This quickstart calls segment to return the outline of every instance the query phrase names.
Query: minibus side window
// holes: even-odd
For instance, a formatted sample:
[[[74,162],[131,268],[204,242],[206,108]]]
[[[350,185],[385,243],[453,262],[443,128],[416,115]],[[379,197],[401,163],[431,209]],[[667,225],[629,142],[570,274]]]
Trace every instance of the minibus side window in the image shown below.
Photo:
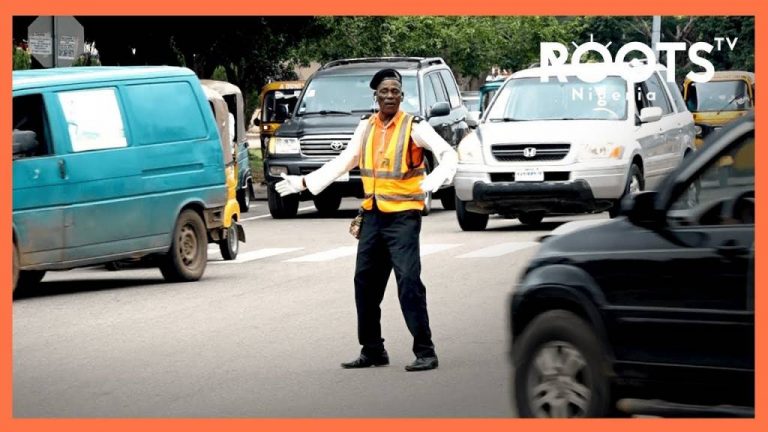
[[[48,126],[43,99],[41,94],[31,94],[33,95],[17,96],[13,98],[13,159],[44,156],[52,154],[52,147],[48,141],[47,135]]]
[[[73,91],[57,93],[67,124],[72,150],[77,152],[126,147],[127,143],[122,117],[118,103],[115,89],[111,88]]]

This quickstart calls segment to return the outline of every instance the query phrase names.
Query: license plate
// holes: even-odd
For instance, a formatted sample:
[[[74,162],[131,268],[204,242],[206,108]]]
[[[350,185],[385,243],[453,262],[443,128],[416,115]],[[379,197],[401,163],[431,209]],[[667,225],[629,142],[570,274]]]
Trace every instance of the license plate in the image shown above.
[[[527,168],[520,171],[515,171],[515,181],[520,182],[539,182],[544,181],[544,173],[541,169],[537,168]]]
[[[348,182],[350,178],[349,173],[350,172],[347,172],[343,174],[336,179],[335,182]]]

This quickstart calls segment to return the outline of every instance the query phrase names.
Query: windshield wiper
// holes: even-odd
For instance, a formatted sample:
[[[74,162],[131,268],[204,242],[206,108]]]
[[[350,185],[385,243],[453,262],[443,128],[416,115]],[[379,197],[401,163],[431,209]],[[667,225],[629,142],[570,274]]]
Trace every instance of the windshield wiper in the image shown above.
[[[527,120],[517,119],[509,117],[503,117],[505,118],[500,118],[488,119],[492,122],[510,122],[529,121]]]
[[[301,116],[312,115],[325,115],[334,114],[345,115],[349,115],[352,113],[348,111],[332,110],[318,110],[320,111],[309,112],[305,112],[300,114]]]
[[[738,96],[736,95],[734,95],[732,99],[721,108],[717,111],[716,115],[718,115],[724,110],[732,103],[736,100]]]

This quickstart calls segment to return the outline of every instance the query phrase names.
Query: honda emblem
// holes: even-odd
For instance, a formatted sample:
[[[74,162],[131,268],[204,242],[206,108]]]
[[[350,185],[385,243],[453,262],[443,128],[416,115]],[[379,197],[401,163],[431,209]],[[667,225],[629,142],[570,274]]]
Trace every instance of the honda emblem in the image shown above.
[[[532,158],[536,156],[536,152],[537,152],[535,147],[525,147],[523,151],[523,156],[527,158]]]

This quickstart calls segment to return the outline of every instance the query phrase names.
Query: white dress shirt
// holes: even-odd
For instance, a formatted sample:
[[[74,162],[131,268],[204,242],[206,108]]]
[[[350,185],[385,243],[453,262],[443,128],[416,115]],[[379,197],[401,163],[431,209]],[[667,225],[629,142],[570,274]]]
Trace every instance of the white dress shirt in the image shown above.
[[[329,161],[317,170],[304,176],[304,180],[308,189],[312,194],[317,195],[338,178],[358,165],[363,142],[367,139],[364,135],[368,118],[360,121],[346,149],[335,158]],[[451,146],[439,135],[433,129],[425,119],[420,122],[412,122],[411,137],[416,145],[433,153],[439,164],[427,177],[443,178],[443,184],[449,184],[452,180],[458,165],[458,156]]]

